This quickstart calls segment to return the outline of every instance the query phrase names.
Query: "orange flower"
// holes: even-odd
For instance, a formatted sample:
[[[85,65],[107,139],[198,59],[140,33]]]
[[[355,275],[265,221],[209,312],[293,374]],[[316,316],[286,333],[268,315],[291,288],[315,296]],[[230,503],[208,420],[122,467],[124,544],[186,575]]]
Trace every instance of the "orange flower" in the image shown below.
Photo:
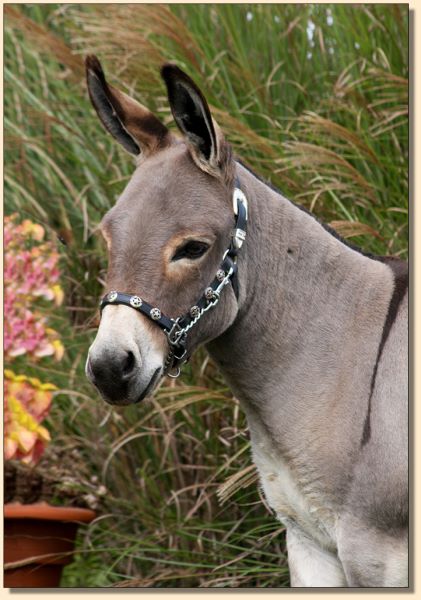
[[[49,412],[54,390],[58,389],[53,384],[40,382],[37,378],[32,378],[22,375],[17,375],[6,369],[5,374],[5,417],[4,421],[5,439],[5,459],[17,458],[27,463],[34,463],[41,455],[45,445],[50,441],[50,435],[47,429],[40,424]]]

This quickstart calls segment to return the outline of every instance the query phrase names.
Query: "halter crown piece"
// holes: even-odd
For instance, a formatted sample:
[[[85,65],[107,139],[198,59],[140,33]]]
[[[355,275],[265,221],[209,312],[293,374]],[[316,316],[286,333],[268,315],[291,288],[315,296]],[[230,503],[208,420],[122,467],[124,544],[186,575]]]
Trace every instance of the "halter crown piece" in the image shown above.
[[[101,315],[105,306],[112,304],[120,304],[128,306],[141,313],[157,324],[166,334],[169,344],[169,352],[166,358],[164,372],[171,377],[178,377],[182,366],[188,359],[186,347],[187,334],[198,322],[204,314],[218,304],[222,290],[231,282],[236,296],[238,299],[238,284],[236,279],[237,265],[237,255],[246,237],[246,230],[248,214],[247,196],[241,191],[238,178],[236,178],[233,194],[233,208],[236,219],[235,227],[232,232],[229,248],[225,251],[222,262],[213,280],[196,303],[186,314],[175,319],[169,317],[163,314],[160,309],[151,305],[137,295],[124,293],[116,291],[111,291],[104,296],[100,302],[100,309]]]

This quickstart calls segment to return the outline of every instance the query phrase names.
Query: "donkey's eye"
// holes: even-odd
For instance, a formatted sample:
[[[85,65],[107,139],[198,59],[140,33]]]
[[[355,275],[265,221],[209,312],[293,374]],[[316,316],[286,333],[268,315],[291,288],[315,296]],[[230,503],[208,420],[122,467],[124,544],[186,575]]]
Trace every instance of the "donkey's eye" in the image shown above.
[[[201,241],[193,241],[193,240],[186,243],[177,250],[171,260],[174,261],[186,258],[189,259],[197,259],[204,255],[209,248],[209,244]]]

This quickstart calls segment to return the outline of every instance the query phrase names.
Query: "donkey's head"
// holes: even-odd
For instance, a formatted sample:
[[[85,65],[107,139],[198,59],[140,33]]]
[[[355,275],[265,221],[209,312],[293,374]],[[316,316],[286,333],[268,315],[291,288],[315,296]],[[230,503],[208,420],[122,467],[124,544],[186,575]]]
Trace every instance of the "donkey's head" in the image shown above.
[[[108,247],[109,262],[107,290],[136,295],[174,319],[188,312],[215,276],[225,251],[229,246],[235,220],[232,203],[234,183],[234,164],[229,146],[211,115],[204,96],[192,80],[176,66],[166,64],[162,71],[173,116],[182,134],[182,139],[172,134],[160,120],[136,101],[107,83],[97,57],[89,56],[86,61],[88,87],[91,100],[103,125],[126,150],[137,157],[136,168],[130,181],[116,204],[103,218],[100,228]],[[106,304],[103,309],[100,326],[95,340],[90,348],[86,368],[87,375],[99,390],[106,401],[113,404],[127,404],[139,401],[152,392],[164,372],[169,349],[168,338],[154,321],[125,304]],[[236,297],[231,285],[227,285],[218,305],[190,330],[187,340],[188,354],[200,344],[211,340],[223,333],[233,322],[238,310]]]

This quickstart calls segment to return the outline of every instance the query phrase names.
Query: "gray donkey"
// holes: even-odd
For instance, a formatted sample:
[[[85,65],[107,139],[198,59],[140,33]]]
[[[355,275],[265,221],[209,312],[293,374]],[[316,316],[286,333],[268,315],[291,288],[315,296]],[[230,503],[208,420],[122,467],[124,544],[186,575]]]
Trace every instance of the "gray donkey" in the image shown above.
[[[407,402],[407,265],[390,257],[369,256],[347,244],[313,216],[264,183],[234,157],[203,96],[193,81],[175,65],[165,65],[162,70],[174,119],[183,136],[175,136],[151,112],[107,83],[98,59],[92,55],[86,60],[89,95],[103,125],[136,159],[136,170],[122,195],[100,224],[109,252],[108,291],[101,304],[102,315],[99,329],[88,355],[86,374],[109,404],[135,404],[152,393],[164,374],[178,375],[181,365],[199,345],[205,344],[247,415],[254,460],[267,501],[285,526],[292,586],[404,587],[408,585]]]

